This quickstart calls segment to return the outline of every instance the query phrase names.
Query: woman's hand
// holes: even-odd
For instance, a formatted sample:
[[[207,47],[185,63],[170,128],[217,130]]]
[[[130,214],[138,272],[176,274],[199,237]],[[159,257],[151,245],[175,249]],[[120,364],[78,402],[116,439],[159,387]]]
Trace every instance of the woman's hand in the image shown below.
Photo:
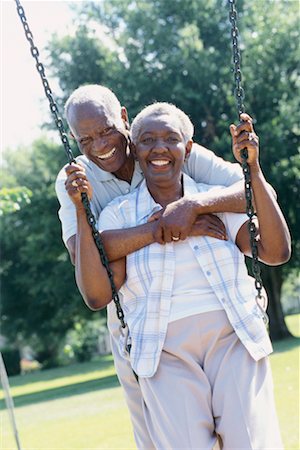
[[[190,236],[209,236],[217,239],[224,240],[228,239],[225,226],[224,225],[220,218],[215,215],[211,214],[204,214],[198,216],[192,228]]]
[[[83,166],[78,163],[72,164],[67,166],[65,169],[67,176],[65,183],[65,187],[71,199],[77,208],[82,206],[81,195],[83,192],[87,193],[89,199],[93,198],[92,197],[92,188],[86,176],[85,170]]]
[[[259,139],[255,132],[253,126],[252,119],[247,113],[242,113],[241,118],[242,122],[236,126],[233,124],[230,125],[230,130],[232,137],[232,143],[233,153],[235,157],[238,162],[243,162],[241,155],[241,150],[246,148],[248,151],[248,155],[247,162],[251,170],[255,169],[259,169]]]

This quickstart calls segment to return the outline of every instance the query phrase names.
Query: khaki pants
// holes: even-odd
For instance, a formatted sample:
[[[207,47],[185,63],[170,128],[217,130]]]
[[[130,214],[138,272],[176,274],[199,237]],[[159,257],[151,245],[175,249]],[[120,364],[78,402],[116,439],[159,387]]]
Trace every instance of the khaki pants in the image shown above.
[[[185,449],[212,449],[216,442],[216,433],[222,438],[224,450],[268,450],[283,449],[282,445],[273,396],[273,384],[268,359],[264,358],[258,362],[254,361],[237,337],[230,324],[224,311],[215,311],[196,315],[175,321],[169,324],[166,339],[157,373],[152,378],[140,378],[139,380],[144,400],[144,414],[148,429],[156,449],[166,450]]]

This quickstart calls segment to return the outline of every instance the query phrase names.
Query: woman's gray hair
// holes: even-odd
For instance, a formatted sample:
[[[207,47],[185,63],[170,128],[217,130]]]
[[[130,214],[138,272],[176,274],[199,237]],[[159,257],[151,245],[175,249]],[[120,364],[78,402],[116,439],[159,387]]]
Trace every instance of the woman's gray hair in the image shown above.
[[[69,111],[71,106],[75,106],[89,102],[94,102],[99,104],[103,106],[110,115],[114,117],[119,119],[121,115],[121,105],[118,99],[114,93],[110,89],[106,87],[101,85],[94,84],[92,85],[84,85],[74,90],[67,100],[65,104],[65,117],[69,123]]]
[[[145,107],[143,110],[141,110],[134,119],[131,125],[131,138],[133,143],[136,143],[141,132],[142,127],[144,119],[153,116],[169,115],[178,119],[181,129],[183,135],[186,142],[192,138],[194,133],[194,127],[189,117],[181,110],[174,105],[170,103],[164,102],[158,102]]]

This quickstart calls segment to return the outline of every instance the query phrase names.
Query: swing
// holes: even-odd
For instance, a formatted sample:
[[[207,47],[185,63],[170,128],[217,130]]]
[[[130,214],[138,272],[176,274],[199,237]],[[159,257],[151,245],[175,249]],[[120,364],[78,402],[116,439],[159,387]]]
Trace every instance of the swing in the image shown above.
[[[26,18],[24,9],[21,4],[20,0],[15,0],[17,8],[17,12],[24,28],[26,38],[30,45],[31,53],[36,62],[36,67],[41,79],[51,112],[60,135],[69,164],[76,162],[72,152],[62,119],[58,116],[58,108],[53,96],[49,83],[46,77],[44,67],[39,58],[39,50],[35,45],[33,39],[33,35],[30,29]],[[255,239],[256,233],[256,228],[253,218],[255,214],[252,201],[251,181],[250,170],[247,161],[248,154],[245,148],[241,153],[243,161],[241,164],[243,170],[245,181],[246,213],[249,218],[248,228],[252,253],[252,269],[255,280],[255,285],[257,292],[256,301],[264,316],[264,321],[267,325],[268,321],[268,317],[261,305],[259,303],[263,298],[261,291],[263,287],[260,268],[258,258],[257,244]],[[112,273],[104,248],[101,236],[96,227],[96,220],[92,213],[89,200],[86,193],[82,193],[81,196],[86,213],[88,222],[91,228],[94,240],[100,255],[101,261],[107,272],[110,281],[112,293],[112,297],[115,304],[117,316],[120,321],[120,330],[123,335],[128,332],[120,302],[119,296],[115,286]],[[231,25],[231,31],[234,72],[235,89],[234,93],[237,101],[237,110],[239,119],[245,109],[243,104],[244,96],[244,91],[241,85],[242,76],[240,65],[240,52],[239,47],[237,21],[236,0],[228,0],[230,9],[229,18]],[[126,349],[130,352],[130,344]]]

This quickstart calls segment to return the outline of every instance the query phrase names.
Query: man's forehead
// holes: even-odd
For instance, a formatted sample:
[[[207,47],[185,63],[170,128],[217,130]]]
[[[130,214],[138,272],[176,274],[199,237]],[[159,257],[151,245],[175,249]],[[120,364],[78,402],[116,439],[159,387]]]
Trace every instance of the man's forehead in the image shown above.
[[[112,116],[109,110],[106,105],[96,100],[86,100],[86,101],[70,105],[69,114],[71,118],[77,118],[75,119],[85,118],[91,116],[102,116],[103,118]]]

